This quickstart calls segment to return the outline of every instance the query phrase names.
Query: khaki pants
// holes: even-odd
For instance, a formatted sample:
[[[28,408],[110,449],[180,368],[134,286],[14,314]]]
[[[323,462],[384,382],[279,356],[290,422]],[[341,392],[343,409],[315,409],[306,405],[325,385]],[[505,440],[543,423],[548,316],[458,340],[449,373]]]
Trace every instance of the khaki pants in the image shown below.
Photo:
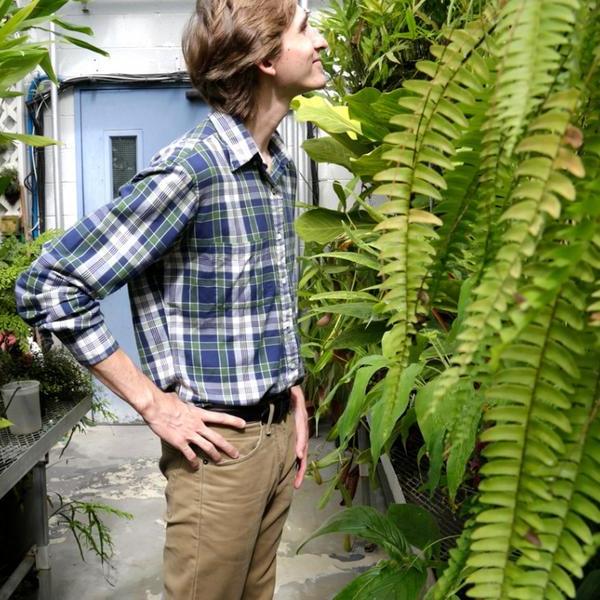
[[[163,574],[166,600],[272,600],[274,592],[277,550],[292,498],[295,472],[295,428],[291,413],[283,423],[275,424],[249,423],[244,431],[217,425],[213,428],[240,450],[239,459],[224,459],[216,465],[200,452],[201,464],[199,471],[194,471],[180,452],[163,441],[160,468],[167,479],[165,493],[167,503]]]

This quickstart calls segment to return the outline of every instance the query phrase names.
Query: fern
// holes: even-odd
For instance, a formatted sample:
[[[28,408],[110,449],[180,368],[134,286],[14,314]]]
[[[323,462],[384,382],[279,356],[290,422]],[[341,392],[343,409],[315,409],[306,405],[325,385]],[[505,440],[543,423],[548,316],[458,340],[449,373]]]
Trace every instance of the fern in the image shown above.
[[[385,182],[374,191],[391,198],[378,209],[386,218],[375,227],[375,231],[382,232],[375,245],[379,248],[384,280],[380,287],[385,292],[381,303],[383,312],[390,313],[391,330],[382,339],[383,354],[392,361],[385,380],[383,395],[383,403],[393,403],[399,393],[402,372],[408,363],[411,338],[419,315],[424,312],[425,282],[435,251],[432,241],[437,238],[434,228],[442,223],[433,213],[415,207],[415,200],[419,195],[439,201],[447,183],[437,170],[453,169],[451,158],[456,152],[455,143],[467,126],[467,121],[460,103],[473,97],[472,91],[481,93],[487,73],[484,62],[479,53],[479,47],[486,35],[486,21],[480,21],[463,30],[452,32],[448,46],[432,46],[432,53],[440,58],[438,62],[424,61],[417,64],[418,69],[430,77],[430,81],[412,80],[404,82],[404,88],[411,93],[399,99],[400,108],[409,110],[411,114],[398,114],[390,121],[403,130],[389,134],[384,141],[394,147],[384,153],[383,157],[395,165],[377,174],[374,181]]]
[[[550,487],[554,497],[550,504],[541,506],[542,513],[545,508],[551,518],[554,539],[545,555],[540,551],[546,578],[543,582],[541,598],[562,599],[564,595],[571,597],[576,593],[570,577],[583,578],[582,568],[596,552],[600,546],[586,522],[600,523],[600,421],[597,416],[600,406],[600,372],[596,361],[582,372],[582,388],[574,398],[574,406],[566,415],[572,429],[568,437],[565,452]],[[524,556],[517,564],[521,567],[530,566]]]
[[[538,108],[551,90],[561,62],[561,56],[556,47],[569,44],[579,0],[510,0],[503,5],[491,45],[496,56],[494,89],[491,99],[481,153],[483,159],[480,177],[482,184],[479,194],[480,217],[477,228],[484,235],[479,255],[481,267],[485,267],[495,250],[495,224],[501,210],[507,206],[507,199],[512,182],[512,159],[515,147],[523,135],[529,118],[537,113]]]
[[[598,345],[588,328],[584,314],[589,312],[600,262],[599,218],[587,209],[593,196],[598,164],[598,155],[593,143],[579,164],[569,153],[561,155],[579,175],[582,163],[589,168],[588,177],[577,188],[578,197],[574,203],[566,207],[561,222],[548,228],[534,255],[524,265],[520,287],[521,303],[509,313],[513,324],[502,335],[504,341],[494,348],[490,369],[496,369],[495,377],[484,393],[492,407],[483,417],[490,426],[479,438],[490,445],[483,451],[488,460],[482,469],[478,509],[485,508],[477,515],[467,564],[475,570],[465,580],[472,585],[467,595],[477,598],[540,598],[552,600],[574,595],[573,577],[581,577],[583,566],[598,548],[598,542],[586,521],[600,523],[597,464],[600,460],[598,405],[599,392]]]
[[[469,377],[477,380],[485,366],[490,347],[503,327],[503,317],[519,298],[518,284],[525,260],[534,255],[548,220],[560,218],[563,200],[575,200],[575,188],[566,174],[583,175],[580,159],[574,154],[568,133],[575,130],[570,121],[577,106],[578,94],[574,89],[556,93],[548,99],[541,114],[531,122],[526,136],[515,150],[522,157],[516,169],[516,181],[509,207],[500,218],[501,223],[507,223],[501,238],[502,243],[494,259],[485,271],[481,283],[473,290],[473,300],[470,304],[461,331],[457,337],[459,344],[453,360],[454,366],[443,373],[436,397],[438,401],[432,403],[431,410],[437,410],[444,394],[469,370]]]
[[[558,466],[560,457],[565,451],[564,441],[557,430],[570,434],[571,428],[567,418],[554,409],[570,410],[573,381],[581,374],[554,332],[553,323],[561,323],[562,312],[576,311],[558,294],[554,301],[525,332],[522,338],[505,349],[502,358],[502,367],[486,393],[488,401],[498,404],[484,415],[485,422],[494,424],[481,435],[480,441],[490,443],[482,453],[488,461],[480,471],[484,477],[480,485],[479,502],[487,508],[476,517],[477,526],[472,537],[471,554],[466,564],[476,569],[466,580],[475,586],[469,590],[469,595],[476,598],[512,598],[513,581],[527,582],[528,590],[526,597],[539,597],[539,587],[533,583],[539,575],[533,563],[528,577],[516,577],[512,556],[515,551],[530,559],[539,554],[536,548],[548,542],[545,537],[551,534],[548,522],[539,516],[540,504],[553,499],[543,475]]]
[[[477,216],[476,190],[479,183],[480,155],[475,149],[481,147],[482,130],[487,104],[486,98],[473,107],[468,130],[457,144],[459,150],[456,155],[457,167],[445,174],[446,188],[442,201],[436,206],[436,213],[444,222],[438,231],[439,239],[435,244],[436,254],[429,278],[430,302],[435,306],[439,290],[443,288],[445,279],[450,276],[461,279],[468,277],[473,270],[472,259],[470,255],[470,242],[476,234],[475,227]]]
[[[464,577],[474,523],[470,520],[465,526],[454,548],[449,551],[449,564],[443,573],[438,579],[433,587],[429,589],[424,600],[447,600],[450,598],[454,598],[459,589],[463,587]]]

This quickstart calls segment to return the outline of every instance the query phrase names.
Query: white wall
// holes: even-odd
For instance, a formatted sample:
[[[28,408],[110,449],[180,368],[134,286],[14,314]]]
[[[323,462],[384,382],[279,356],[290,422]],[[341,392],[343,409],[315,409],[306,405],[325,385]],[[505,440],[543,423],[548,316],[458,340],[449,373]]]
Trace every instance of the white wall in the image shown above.
[[[59,123],[61,146],[46,148],[45,153],[46,168],[45,173],[45,203],[46,229],[53,229],[57,227],[55,214],[54,171],[52,160],[53,153],[59,151],[61,158],[61,178],[63,227],[68,228],[77,221],[78,214],[77,189],[75,127],[75,107],[73,90],[70,89],[61,94],[59,105]],[[51,110],[46,110],[44,114],[44,132],[46,136],[52,136]]]
[[[61,16],[71,22],[91,27],[94,31],[93,43],[111,53],[109,57],[103,57],[70,45],[60,44],[58,58],[58,75],[63,78],[100,73],[104,74],[113,73],[142,74],[175,72],[185,69],[180,49],[182,30],[194,8],[194,0],[164,0],[158,1],[136,0],[90,0],[85,7],[72,1],[61,11]]]

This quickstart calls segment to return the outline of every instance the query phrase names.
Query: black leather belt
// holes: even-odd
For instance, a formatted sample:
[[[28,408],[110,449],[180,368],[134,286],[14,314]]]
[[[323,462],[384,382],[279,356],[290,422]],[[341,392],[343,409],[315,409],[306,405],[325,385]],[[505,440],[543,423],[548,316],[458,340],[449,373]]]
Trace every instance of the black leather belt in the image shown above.
[[[224,413],[244,419],[247,422],[255,422],[259,421],[264,423],[268,422],[270,404],[274,404],[274,411],[272,423],[278,423],[282,422],[290,411],[291,402],[289,389],[280,393],[274,394],[267,394],[260,400],[258,404],[245,406],[217,405],[208,403],[201,406],[204,409]]]

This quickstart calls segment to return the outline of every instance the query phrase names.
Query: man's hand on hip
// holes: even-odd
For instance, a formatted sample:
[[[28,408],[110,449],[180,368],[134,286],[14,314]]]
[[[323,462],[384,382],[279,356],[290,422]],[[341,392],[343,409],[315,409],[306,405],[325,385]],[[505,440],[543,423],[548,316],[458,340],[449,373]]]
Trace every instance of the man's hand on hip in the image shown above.
[[[198,468],[200,464],[198,457],[190,444],[194,444],[216,462],[222,460],[219,450],[233,458],[238,458],[238,451],[218,433],[210,429],[207,424],[218,424],[243,429],[246,425],[244,420],[230,415],[203,410],[183,401],[174,393],[165,393],[144,375],[123,350],[119,348],[107,358],[91,367],[92,373],[115,393],[131,405],[143,418],[158,436],[182,452],[193,468]]]
[[[191,444],[195,445],[217,463],[221,460],[220,450],[235,460],[239,456],[239,452],[235,447],[207,425],[210,423],[243,429],[247,424],[243,419],[222,413],[201,409],[183,401],[174,393],[166,393],[160,392],[155,398],[154,402],[142,413],[142,417],[159,437],[181,451],[194,469],[199,468],[200,462]]]
[[[303,391],[300,386],[295,386],[291,388],[291,398],[296,430],[296,453],[297,473],[294,482],[295,489],[299,489],[303,481],[307,467],[308,445],[309,432],[308,427],[308,416],[305,404],[305,399]]]

